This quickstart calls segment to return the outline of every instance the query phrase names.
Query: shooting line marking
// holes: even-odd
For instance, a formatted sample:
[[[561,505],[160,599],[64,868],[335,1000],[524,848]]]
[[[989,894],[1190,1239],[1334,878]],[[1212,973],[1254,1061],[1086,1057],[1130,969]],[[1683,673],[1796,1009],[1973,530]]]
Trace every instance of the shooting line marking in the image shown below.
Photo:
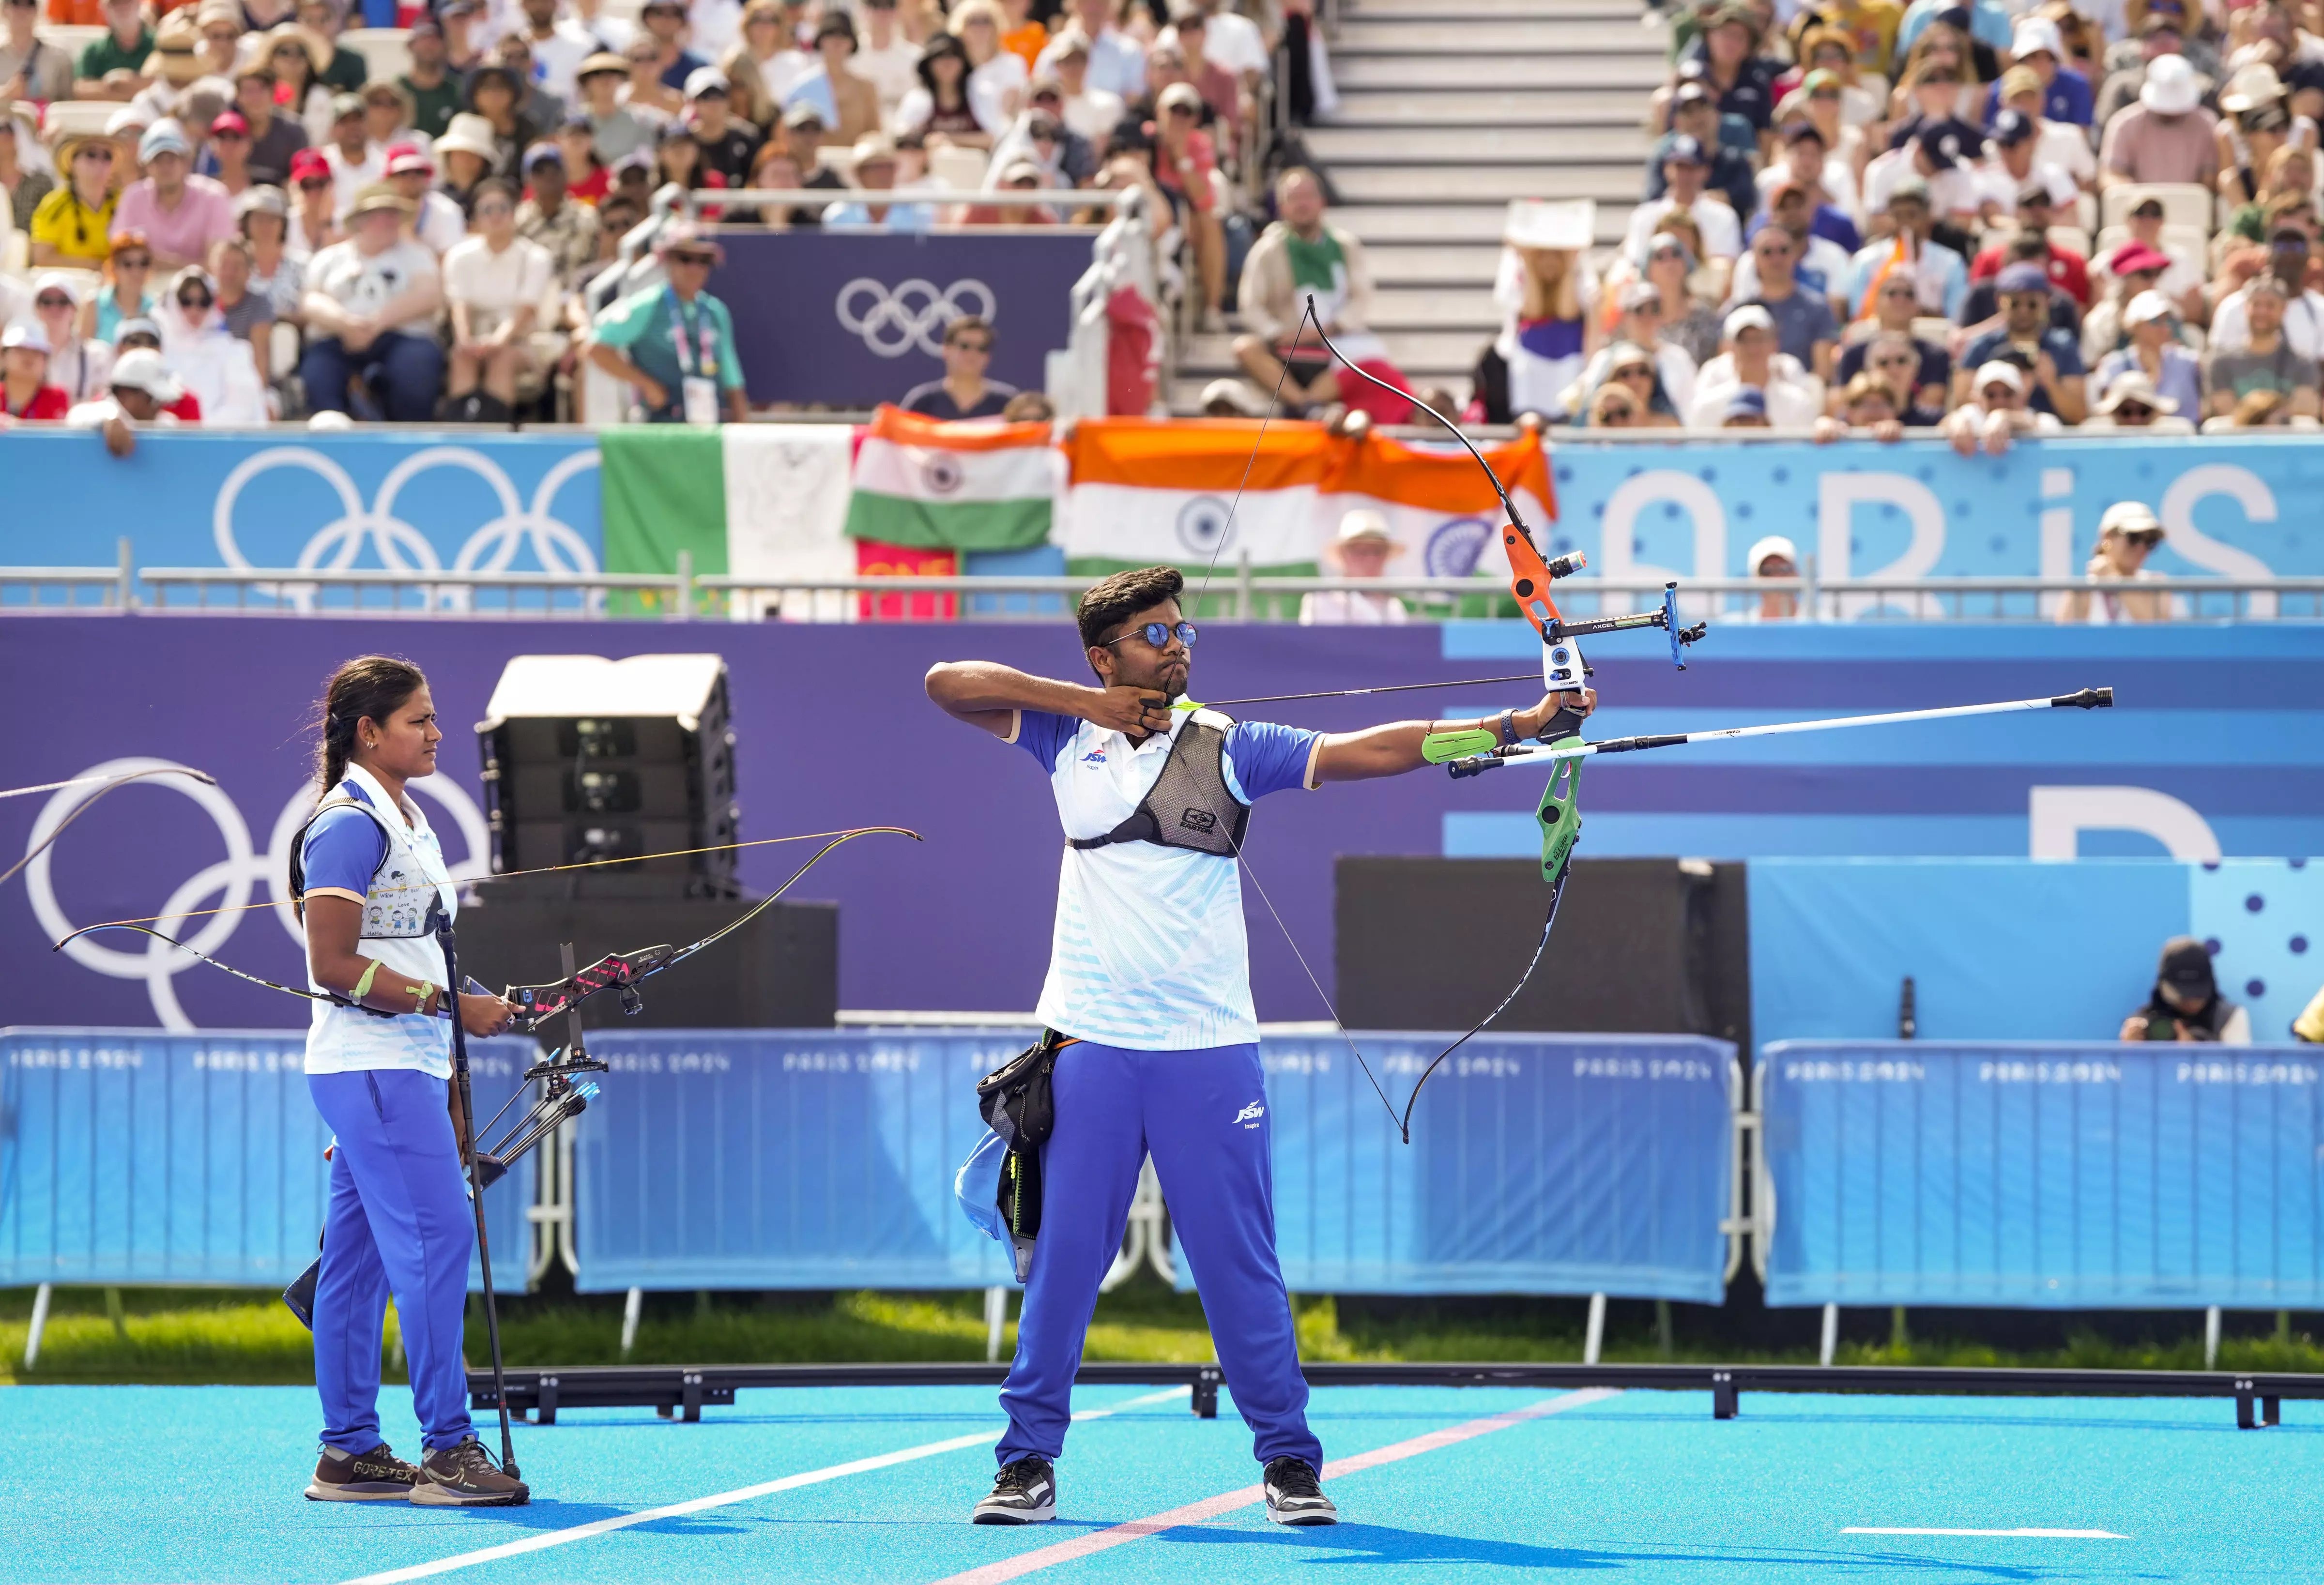
[[[996,1428],[802,1472],[721,1493],[595,1521],[442,1559],[361,1577],[348,1585],[393,1585],[574,1543],[641,1525],[751,1501],[775,1493],[810,1486],[993,1442]],[[1178,1387],[1139,1396],[1102,1408],[1074,1412],[1075,1422],[1105,1418],[1122,1410],[1187,1396],[1190,1388]]]
[[[1263,1487],[1254,1485],[1222,1493],[1175,1509],[1123,1524],[951,1576],[937,1585],[994,1585],[1174,1528],[1196,1524],[1265,1501]],[[1421,1455],[1535,1420],[1618,1396],[1618,1389],[1590,1387],[1413,1438],[1367,1452],[1327,1461],[1321,1474],[1327,1480]]]
[[[2024,1527],[2002,1529],[1977,1528],[1850,1526],[1842,1528],[1840,1534],[1871,1535],[2082,1539],[2126,1539],[2130,1537],[2101,1530]]]

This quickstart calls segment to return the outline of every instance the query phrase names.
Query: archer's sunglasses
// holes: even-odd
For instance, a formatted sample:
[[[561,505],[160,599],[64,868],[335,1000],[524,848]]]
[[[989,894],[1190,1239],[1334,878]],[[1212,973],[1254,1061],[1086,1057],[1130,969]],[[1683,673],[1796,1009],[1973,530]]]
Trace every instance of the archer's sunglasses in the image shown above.
[[[1189,649],[1197,641],[1198,631],[1193,623],[1182,621],[1174,627],[1158,622],[1147,623],[1140,629],[1103,642],[1106,648],[1125,641],[1130,638],[1142,636],[1150,646],[1158,650],[1164,649],[1174,635]]]

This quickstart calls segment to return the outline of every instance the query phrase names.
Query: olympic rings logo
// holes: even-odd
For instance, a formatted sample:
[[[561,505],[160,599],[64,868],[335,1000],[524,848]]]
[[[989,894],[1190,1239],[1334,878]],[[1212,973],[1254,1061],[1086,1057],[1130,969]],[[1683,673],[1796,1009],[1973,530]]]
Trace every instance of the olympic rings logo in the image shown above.
[[[586,576],[601,570],[586,539],[549,510],[561,487],[578,474],[599,465],[595,448],[578,450],[560,459],[544,474],[526,504],[510,478],[490,456],[469,447],[430,446],[403,458],[386,475],[368,508],[346,469],[325,453],[308,447],[284,446],[259,450],[238,464],[221,484],[213,510],[214,539],[226,566],[248,569],[254,567],[235,540],[235,506],[244,489],[260,476],[277,468],[301,469],[319,476],[337,496],[342,511],[308,541],[293,564],[300,570],[342,571],[351,567],[368,544],[387,569],[419,574],[445,571],[505,572],[521,548],[529,546],[545,571]],[[463,544],[447,570],[424,533],[394,512],[399,494],[417,476],[438,465],[462,469],[478,477],[493,493],[500,510]],[[311,585],[261,585],[261,589],[302,611],[312,609],[317,590]],[[472,590],[446,588],[438,598],[445,609],[466,610],[471,604]]]
[[[991,323],[997,318],[997,299],[983,282],[973,279],[956,281],[940,292],[930,281],[917,278],[903,281],[892,291],[875,278],[858,277],[842,288],[835,303],[838,322],[844,329],[861,337],[871,351],[883,358],[899,358],[916,347],[930,356],[940,356],[945,328],[964,314],[973,314]],[[858,311],[857,299],[869,297],[870,308]]]
[[[265,852],[257,852],[241,811],[222,788],[173,777],[137,785],[179,791],[208,815],[226,844],[226,857],[199,870],[171,891],[153,927],[213,956],[238,928],[257,882],[265,882],[277,922],[304,954],[305,941],[287,891],[290,843],[314,806],[314,789],[303,786],[286,803],[274,821]],[[85,935],[62,949],[75,963],[111,978],[144,981],[153,1012],[164,1028],[183,1033],[198,1028],[175,996],[174,977],[199,962],[166,943],[144,936],[143,951],[124,951]],[[408,788],[438,804],[458,830],[467,856],[447,870],[456,881],[489,872],[489,836],[486,818],[468,793],[449,777],[438,775],[410,782]],[[35,917],[52,941],[78,929],[58,899],[51,875],[54,847],[40,852],[26,867],[23,876]],[[45,803],[27,840],[27,852],[43,843],[103,786],[62,788]],[[76,778],[106,778],[161,769],[191,769],[173,760],[134,755],[108,760],[78,772]],[[206,904],[226,911],[210,914],[189,938],[179,927]]]

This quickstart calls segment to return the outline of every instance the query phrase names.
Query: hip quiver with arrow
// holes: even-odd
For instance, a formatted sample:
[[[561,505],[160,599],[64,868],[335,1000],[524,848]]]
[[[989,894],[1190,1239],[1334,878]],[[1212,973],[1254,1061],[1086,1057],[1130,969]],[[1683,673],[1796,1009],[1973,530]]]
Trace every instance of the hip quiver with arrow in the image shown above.
[[[998,1206],[1010,1236],[1017,1279],[1021,1285],[1028,1279],[1034,1245],[1040,1227],[1042,1202],[1039,1148],[1054,1131],[1056,1117],[1052,1081],[1058,1053],[1075,1040],[1047,1028],[1034,1045],[977,1083],[979,1110],[989,1128],[1002,1140],[1006,1151],[999,1175]]]

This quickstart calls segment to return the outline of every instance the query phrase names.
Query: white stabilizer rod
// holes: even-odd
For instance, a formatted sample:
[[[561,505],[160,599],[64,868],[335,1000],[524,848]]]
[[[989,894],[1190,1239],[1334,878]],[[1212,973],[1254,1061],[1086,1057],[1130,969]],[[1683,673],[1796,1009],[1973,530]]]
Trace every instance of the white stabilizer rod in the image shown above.
[[[2111,708],[2114,703],[2112,687],[2096,687],[2070,695],[1976,705],[1712,730],[1686,733],[1635,737],[1523,751],[1526,757],[1566,759],[1744,738],[2056,708]]]

